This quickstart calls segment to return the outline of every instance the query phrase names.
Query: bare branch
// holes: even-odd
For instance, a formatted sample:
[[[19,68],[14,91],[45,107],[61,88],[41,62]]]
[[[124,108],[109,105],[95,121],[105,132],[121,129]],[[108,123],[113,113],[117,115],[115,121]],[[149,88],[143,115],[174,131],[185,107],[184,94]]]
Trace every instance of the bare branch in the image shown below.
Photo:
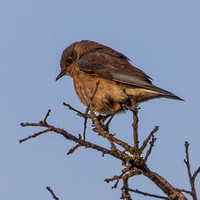
[[[132,147],[126,143],[120,140],[113,136],[115,135],[111,134],[107,131],[103,130],[93,110],[94,109],[91,109],[91,113],[90,114],[94,123],[95,129],[95,130],[93,131],[98,132],[99,135],[103,137],[108,139],[108,140],[113,142],[124,148],[125,150],[131,152]]]
[[[139,171],[135,168],[130,169],[126,168],[125,168],[122,170],[122,174],[118,176],[114,176],[113,178],[109,178],[104,180],[105,181],[108,183],[112,181],[116,180],[116,184],[115,182],[114,186],[112,186],[112,190],[113,188],[117,188],[118,184],[120,179],[124,179],[123,180],[131,178],[133,176],[141,174],[140,171]]]
[[[133,125],[132,123],[133,129],[134,144],[134,148],[137,153],[139,148],[138,132],[138,120],[139,122],[138,117],[138,110],[136,105],[134,99],[131,99],[132,106],[133,118]]]
[[[100,81],[97,81],[96,83],[96,87],[91,98],[91,100],[90,104],[94,103],[93,102],[94,97],[98,89],[98,87],[100,83]],[[89,112],[89,109],[88,110]]]
[[[116,151],[112,151],[100,146],[90,142],[86,141],[85,141],[82,139],[78,138],[75,136],[69,133],[63,129],[59,128],[57,128],[51,125],[46,122],[42,121],[38,122],[40,123],[21,123],[21,124],[23,127],[28,126],[39,126],[46,127],[47,129],[43,131],[37,133],[28,137],[25,139],[20,140],[20,142],[22,142],[28,139],[37,137],[37,136],[42,134],[43,133],[51,131],[55,132],[64,136],[65,138],[65,139],[73,141],[81,146],[86,146],[84,147],[94,149],[103,153],[104,155],[107,154],[111,155],[118,159],[122,160],[124,163],[125,159],[124,161],[125,158],[129,159],[131,158],[128,154],[124,153],[122,154],[124,155],[123,157]]]
[[[159,127],[160,126],[155,126],[155,127],[151,132],[147,138],[143,143],[139,151],[140,151],[140,155],[146,147],[148,143],[154,134],[155,133],[158,131]]]
[[[44,122],[46,122],[47,118],[48,118],[51,111],[50,109],[49,109],[44,119]]]
[[[67,107],[71,110],[75,112],[80,116],[83,117],[85,117],[85,114],[74,108],[70,105],[64,102],[63,101],[63,105]]]
[[[49,116],[50,111],[48,111],[46,116],[43,121],[41,121],[38,123],[23,123],[20,125],[24,127],[26,126],[43,127],[47,128],[43,131],[39,132],[20,141],[22,142],[28,139],[36,137],[41,134],[51,131],[62,135],[68,140],[74,141],[77,145],[69,150],[68,154],[73,153],[78,147],[82,146],[100,151],[104,154],[108,154],[122,161],[122,164],[127,166],[122,172],[121,176],[115,176],[110,179],[104,179],[108,182],[116,180],[117,181],[113,187],[116,188],[120,179],[123,179],[122,198],[131,199],[128,189],[128,179],[136,175],[142,174],[148,178],[156,184],[168,197],[173,199],[177,198],[181,200],[186,200],[186,198],[181,192],[181,191],[175,188],[171,185],[162,177],[149,169],[145,161],[146,161],[152,150],[152,148],[155,142],[154,134],[158,129],[158,127],[155,127],[148,137],[143,143],[142,147],[139,150],[138,131],[138,111],[133,102],[133,115],[134,121],[133,125],[134,133],[134,146],[132,147],[128,144],[118,139],[113,135],[103,129],[102,124],[99,122],[97,117],[94,112],[93,106],[91,100],[90,109],[90,114],[87,113],[88,111],[84,114],[71,107],[66,104],[69,108],[75,111],[83,117],[87,117],[93,120],[95,131],[100,136],[104,137],[109,141],[111,145],[111,149],[106,148],[90,142],[84,140],[79,134],[79,138],[60,128],[56,128],[55,126],[48,124],[46,120]],[[142,152],[146,147],[150,140],[151,139],[149,150],[147,152],[145,159],[140,156]],[[194,180],[200,170],[198,169],[193,176]],[[124,152],[120,150],[116,144],[120,146],[119,147],[124,148]]]
[[[21,143],[29,139],[34,138],[40,135],[49,131],[49,129],[45,129],[47,130],[41,131],[39,132],[27,137],[23,139],[19,140],[19,143]]]
[[[183,189],[179,190],[182,192],[186,192],[184,193],[189,194],[191,195],[191,192],[187,190]]]
[[[156,137],[155,139],[153,134],[152,136],[152,140],[149,142],[150,146],[148,150],[144,159],[144,162],[147,162],[147,160],[152,151],[154,144],[156,141]]]
[[[112,181],[116,180],[116,184],[115,182],[114,186],[112,186],[112,190],[113,188],[117,188],[119,181],[128,170],[126,167],[123,171],[122,169],[122,174],[118,176],[114,176],[113,178],[108,178],[103,181],[106,181],[108,183]]]
[[[87,107],[85,113],[84,127],[83,138],[85,140],[86,134],[87,124],[87,119],[89,118],[85,116],[89,114],[88,113],[93,102],[94,97],[98,89],[98,88],[100,81],[99,81],[97,82],[96,83],[96,87],[91,98],[90,103]]]
[[[121,199],[132,200],[131,196],[128,189],[128,178],[124,178],[126,179],[123,179],[123,186],[121,190],[122,190],[122,192]]]
[[[190,193],[193,199],[196,200],[197,200],[196,190],[195,188],[195,184],[194,182],[196,177],[199,172],[200,169],[196,169],[198,170],[194,173],[193,177],[192,175],[190,166],[189,153],[189,144],[187,140],[185,143],[185,147],[186,159],[184,159],[184,161],[187,167],[189,179],[191,188],[191,192]]]
[[[128,190],[135,193],[142,194],[142,195],[156,198],[169,200],[170,198],[157,195],[148,193],[147,192],[143,192],[137,189],[136,190],[128,188]]]
[[[46,187],[46,188],[52,195],[55,200],[59,200],[59,198],[55,195],[53,190],[49,187]]]
[[[197,176],[200,172],[200,167],[194,172],[193,176],[193,180],[194,182]]]
[[[141,169],[142,174],[147,177],[157,185],[167,196],[173,199],[175,199],[177,198],[181,200],[187,200],[187,199],[181,192],[181,191],[175,188],[162,177],[158,174],[150,170],[147,166],[148,165],[143,165],[143,169]]]
[[[70,104],[65,104],[67,103],[63,102],[63,105],[67,106],[69,109],[74,111],[77,112],[78,115],[84,118],[84,126],[83,135],[83,139],[84,141],[86,136],[87,122],[88,118],[92,118],[91,117],[88,113],[90,109],[95,95],[98,89],[98,88],[100,81],[99,81],[97,82],[96,83],[96,87],[91,98],[90,103],[87,107],[85,113],[83,113],[69,105]]]
[[[67,154],[68,155],[72,154],[77,148],[81,146],[82,145],[78,144],[77,145],[70,149]]]

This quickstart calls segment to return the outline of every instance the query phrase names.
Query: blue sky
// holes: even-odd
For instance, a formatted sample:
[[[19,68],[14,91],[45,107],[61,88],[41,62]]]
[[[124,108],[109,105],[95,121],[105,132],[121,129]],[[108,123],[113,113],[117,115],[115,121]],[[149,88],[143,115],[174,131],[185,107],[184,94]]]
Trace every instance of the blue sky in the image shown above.
[[[170,91],[184,99],[185,102],[164,99],[154,100],[141,104],[139,128],[139,135],[141,140],[146,138],[155,125],[160,125],[160,130],[156,135],[158,139],[148,163],[149,167],[163,176],[176,187],[189,189],[187,173],[183,160],[185,156],[184,143],[187,139],[190,144],[190,154],[192,170],[196,170],[200,166],[199,123],[200,106],[199,101],[200,93],[199,86],[200,64],[200,14],[199,10],[200,4],[199,0],[170,0],[166,1],[154,0],[129,0],[125,1],[113,0],[56,1],[52,0],[29,1],[21,0],[0,1],[0,82],[1,93],[0,104],[1,108],[0,123],[1,127],[0,152],[1,161],[0,170],[0,198],[6,200],[15,199],[26,200],[39,199],[48,200],[53,198],[44,187],[51,186],[60,199],[119,199],[121,193],[120,188],[112,190],[112,184],[105,183],[104,179],[120,174],[122,168],[120,162],[108,156],[102,157],[100,153],[83,148],[78,149],[74,154],[67,156],[68,151],[74,144],[53,133],[48,133],[19,145],[19,140],[40,130],[36,128],[20,128],[20,122],[38,122],[44,117],[48,109],[52,109],[49,122],[76,135],[83,132],[83,120],[74,113],[62,105],[63,100],[84,112],[85,107],[80,103],[74,91],[71,77],[65,77],[55,83],[55,79],[60,70],[59,64],[62,50],[75,41],[86,39],[93,40],[109,46],[127,55],[135,66],[141,69],[154,79],[153,83],[158,86]],[[116,116],[111,125],[111,131],[116,134],[119,138],[132,143],[131,113],[127,113]],[[161,194],[163,193],[144,177],[134,177],[130,182],[130,188]],[[87,132],[87,138],[95,143],[104,144],[104,140],[98,138],[89,128]],[[136,199],[148,199],[141,196],[133,194]],[[196,187],[200,188],[200,178],[197,178]]]

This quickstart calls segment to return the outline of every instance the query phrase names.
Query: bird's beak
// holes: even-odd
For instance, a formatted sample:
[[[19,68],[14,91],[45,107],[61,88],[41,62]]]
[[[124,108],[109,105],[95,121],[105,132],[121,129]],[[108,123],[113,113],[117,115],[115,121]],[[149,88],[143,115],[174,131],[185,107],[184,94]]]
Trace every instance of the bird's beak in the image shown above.
[[[56,81],[61,78],[61,77],[65,75],[65,72],[63,71],[61,71],[59,75],[56,77]]]

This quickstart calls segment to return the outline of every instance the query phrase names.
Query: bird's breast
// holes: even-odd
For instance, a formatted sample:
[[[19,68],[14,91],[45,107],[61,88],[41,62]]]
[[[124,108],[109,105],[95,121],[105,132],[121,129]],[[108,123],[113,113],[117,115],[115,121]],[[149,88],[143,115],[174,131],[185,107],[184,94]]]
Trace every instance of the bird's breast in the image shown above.
[[[128,98],[127,94],[125,92],[125,88],[122,87],[122,85],[117,83],[117,82],[99,77],[87,74],[79,70],[75,69],[74,72],[73,77],[74,87],[76,92],[79,99],[83,104],[87,106],[91,103],[91,99],[93,95],[96,88],[96,84],[99,80],[99,83],[97,91],[94,96],[93,101],[94,110],[102,114],[111,114],[121,109],[121,106],[122,102],[126,102]]]

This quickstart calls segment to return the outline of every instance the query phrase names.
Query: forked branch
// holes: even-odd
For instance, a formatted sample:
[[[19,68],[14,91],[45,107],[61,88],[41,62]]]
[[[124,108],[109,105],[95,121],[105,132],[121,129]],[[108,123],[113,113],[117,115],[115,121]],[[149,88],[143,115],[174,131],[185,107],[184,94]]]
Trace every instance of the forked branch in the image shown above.
[[[96,150],[102,153],[102,155],[107,154],[116,158],[122,161],[122,165],[125,166],[120,175],[116,175],[112,178],[105,179],[106,182],[117,181],[112,188],[117,188],[119,182],[121,179],[123,183],[121,199],[131,200],[131,196],[130,193],[133,189],[129,189],[128,180],[132,177],[139,175],[144,175],[159,187],[167,196],[162,198],[169,199],[167,198],[185,200],[187,199],[183,194],[184,191],[173,187],[168,181],[155,172],[151,171],[147,164],[147,161],[151,153],[156,140],[154,136],[158,129],[158,126],[155,127],[148,136],[142,143],[141,147],[139,147],[138,128],[138,109],[136,106],[134,101],[132,101],[132,109],[134,122],[132,123],[133,129],[134,141],[131,145],[117,138],[115,135],[104,129],[104,124],[99,121],[99,117],[95,114],[92,102],[95,94],[98,88],[98,82],[96,85],[96,89],[91,99],[91,103],[87,108],[85,114],[79,111],[68,104],[64,103],[64,105],[75,112],[80,116],[84,118],[84,128],[83,139],[80,134],[76,136],[61,128],[56,127],[48,123],[47,120],[50,115],[50,109],[47,113],[43,120],[39,122],[35,123],[21,123],[22,127],[30,126],[37,127],[42,127],[46,129],[25,138],[19,141],[21,143],[33,138],[35,138],[42,134],[46,134],[48,132],[53,132],[62,135],[66,139],[75,142],[76,145],[68,151],[68,155],[73,153],[76,149],[80,147],[84,147]],[[102,137],[110,143],[110,148],[98,145],[86,140],[85,135],[87,124],[87,119],[91,119],[93,123],[94,128],[94,132],[99,133],[96,135]],[[187,166],[192,189],[191,194],[195,200],[196,190],[195,192],[194,181],[197,175],[200,171],[199,167],[193,175],[191,173],[189,159],[188,149],[188,145],[186,145],[186,158],[185,162]],[[144,149],[146,152],[145,159],[140,155],[144,154]],[[137,192],[142,194],[142,192],[137,190]]]

